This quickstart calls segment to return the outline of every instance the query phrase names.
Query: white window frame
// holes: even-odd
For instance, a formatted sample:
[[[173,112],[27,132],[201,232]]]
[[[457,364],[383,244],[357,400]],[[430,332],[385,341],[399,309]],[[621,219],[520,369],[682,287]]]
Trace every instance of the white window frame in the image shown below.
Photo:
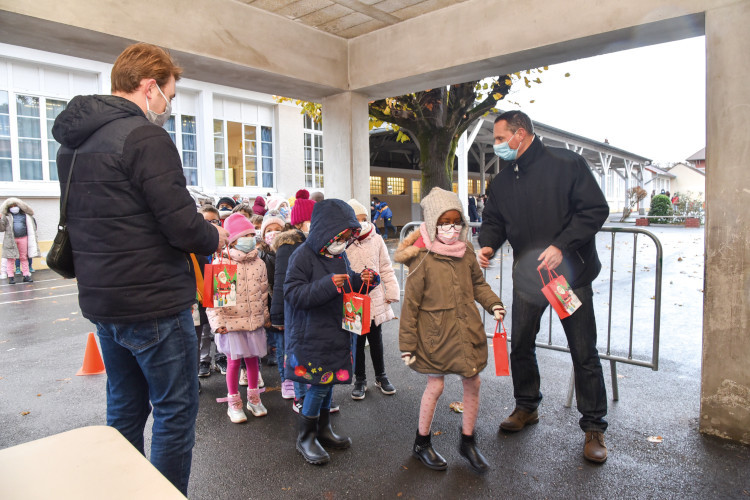
[[[169,117],[174,120],[175,131],[166,130],[171,134],[174,134],[173,141],[175,144],[179,154],[183,170],[183,174],[186,168],[196,171],[197,175],[196,180],[196,184],[190,184],[186,176],[186,182],[188,186],[201,186],[202,178],[201,168],[199,168],[200,150],[200,143],[198,137],[198,119],[197,115],[176,113]],[[195,133],[190,135],[195,135],[195,142],[196,150],[186,150],[183,141],[182,121],[183,117],[188,117],[194,119]],[[185,151],[196,153],[196,163],[195,167],[185,167],[184,158]],[[165,130],[167,124],[165,123]]]
[[[6,88],[0,88],[1,92],[8,92],[8,105],[9,127],[11,147],[11,181],[0,181],[0,184],[21,183],[41,184],[46,183],[58,183],[58,179],[51,179],[49,173],[50,161],[56,162],[56,158],[49,159],[48,143],[55,140],[47,132],[47,99],[65,102],[67,107],[69,99],[32,92],[11,90]],[[39,99],[39,114],[40,138],[42,170],[42,179],[21,179],[21,164],[19,140],[18,115],[16,98],[20,95]]]
[[[317,123],[310,117],[306,113],[303,116],[303,129],[304,133],[303,142],[303,165],[306,188],[320,189],[324,189],[324,147],[322,122]],[[308,149],[310,154],[310,173],[308,173],[306,162]],[[319,159],[316,159],[315,154],[316,150],[320,151]],[[305,146],[309,137],[310,146]],[[316,141],[319,141],[320,147],[316,147]]]
[[[224,152],[222,153],[223,159],[224,182],[223,185],[216,182],[215,187],[222,190],[233,188],[249,188],[274,189],[277,183],[278,163],[276,155],[276,140],[274,139],[275,127],[258,123],[252,123],[240,122],[223,118],[214,118],[212,123],[222,122]],[[229,170],[230,170],[228,154],[229,150],[227,126],[228,122],[240,124],[242,141],[240,160],[241,159],[243,186],[228,186]],[[262,154],[262,146],[263,142],[269,143],[262,140],[262,128],[269,128],[271,132],[272,169],[273,167],[272,185],[269,186],[263,185]],[[246,181],[245,158],[254,156],[256,161],[256,185],[248,185]],[[245,146],[245,127],[255,127],[255,151],[254,155],[248,155]],[[214,151],[214,163],[212,169],[214,173],[214,181],[216,181],[216,173],[219,169],[215,168],[216,153],[215,148],[211,147]],[[215,137],[212,131],[212,139]]]

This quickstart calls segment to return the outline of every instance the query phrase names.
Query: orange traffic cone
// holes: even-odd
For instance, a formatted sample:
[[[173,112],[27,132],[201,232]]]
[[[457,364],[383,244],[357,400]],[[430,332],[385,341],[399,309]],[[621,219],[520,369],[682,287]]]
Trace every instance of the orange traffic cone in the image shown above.
[[[88,338],[84,356],[83,364],[76,374],[77,376],[86,375],[95,375],[105,373],[105,367],[94,336],[93,332],[88,333]]]

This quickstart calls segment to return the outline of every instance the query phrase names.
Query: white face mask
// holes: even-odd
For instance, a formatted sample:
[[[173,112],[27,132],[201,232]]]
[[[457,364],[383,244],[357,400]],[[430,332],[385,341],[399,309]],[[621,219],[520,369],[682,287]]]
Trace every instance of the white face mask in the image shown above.
[[[166,122],[171,115],[171,103],[169,99],[168,100],[157,84],[156,86],[159,92],[164,99],[166,103],[165,111],[159,114],[150,109],[148,97],[146,102],[147,106],[146,118],[152,123],[162,128]]]
[[[20,212],[20,208],[16,206],[12,207],[8,210],[13,214],[18,214]]]
[[[328,246],[327,249],[328,252],[333,255],[338,255],[344,252],[348,245],[346,241],[336,241]]]
[[[226,219],[228,216],[232,214],[232,210],[231,209],[227,209],[224,208],[220,209],[219,210],[220,218],[222,219]]]
[[[361,231],[360,235],[363,236],[367,235],[371,230],[372,228],[372,224],[368,221],[364,221],[360,223],[361,227]]]
[[[444,231],[440,229],[437,230],[437,238],[443,243],[447,245],[452,245],[458,241],[461,230],[457,228],[455,229],[451,229],[447,231]]]

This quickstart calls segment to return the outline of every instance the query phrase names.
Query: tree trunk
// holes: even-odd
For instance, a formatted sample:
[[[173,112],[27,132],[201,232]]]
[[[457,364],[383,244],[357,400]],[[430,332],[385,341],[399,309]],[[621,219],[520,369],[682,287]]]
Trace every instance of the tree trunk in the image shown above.
[[[426,196],[433,187],[439,187],[452,192],[453,176],[453,167],[457,142],[452,133],[447,133],[442,130],[437,131],[433,130],[416,137],[420,152],[420,166],[422,171],[421,192],[421,197]]]

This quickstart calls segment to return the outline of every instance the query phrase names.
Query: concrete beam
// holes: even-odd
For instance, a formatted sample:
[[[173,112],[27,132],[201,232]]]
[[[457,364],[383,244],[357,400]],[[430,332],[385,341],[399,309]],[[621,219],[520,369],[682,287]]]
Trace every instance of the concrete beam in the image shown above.
[[[232,0],[164,0],[155,3],[147,0],[130,0],[124,3],[114,0],[84,0],[19,2],[14,0],[0,0],[0,42],[112,63],[125,46],[136,41],[144,41],[168,48],[185,71],[185,75],[193,79],[272,94],[318,101],[325,96],[337,94],[348,89],[348,45],[346,40]]]
[[[708,11],[706,18],[707,80],[710,84],[707,99],[706,197],[707,201],[703,341],[700,432],[750,444],[750,318],[750,213],[747,208],[750,197],[750,177],[747,172],[750,137],[747,132],[750,127],[750,97],[747,92],[747,82],[750,77],[747,55],[750,51],[750,1]]]
[[[558,2],[531,0],[520,5],[510,4],[505,0],[470,0],[360,36],[350,41],[349,73],[351,90],[376,98],[401,95],[409,92],[537,67],[658,43],[702,35],[704,13],[708,8],[735,3],[742,0],[633,0],[623,4],[585,0]],[[394,53],[394,57],[382,57],[386,48]]]

